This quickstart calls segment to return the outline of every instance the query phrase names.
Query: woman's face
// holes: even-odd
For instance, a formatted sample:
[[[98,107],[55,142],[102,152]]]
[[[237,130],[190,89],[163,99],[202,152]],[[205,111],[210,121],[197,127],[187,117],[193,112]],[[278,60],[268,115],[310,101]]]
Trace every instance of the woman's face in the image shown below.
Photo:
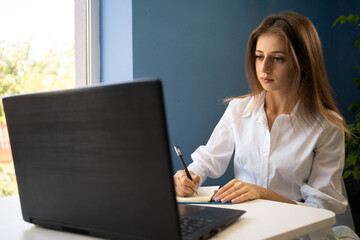
[[[255,64],[257,76],[260,83],[265,90],[269,92],[272,91],[288,91],[290,88],[290,84],[294,75],[294,74],[290,72],[290,56],[286,48],[286,43],[284,39],[277,35],[272,33],[266,33],[259,36],[256,46],[255,54],[256,56]]]

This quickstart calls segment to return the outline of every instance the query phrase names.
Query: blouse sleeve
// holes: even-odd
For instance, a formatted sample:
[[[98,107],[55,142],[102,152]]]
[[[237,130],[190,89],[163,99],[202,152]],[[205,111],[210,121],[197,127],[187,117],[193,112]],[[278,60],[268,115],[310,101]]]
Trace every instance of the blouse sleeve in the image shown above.
[[[224,174],[230,161],[234,148],[234,140],[233,133],[231,127],[232,120],[231,113],[232,103],[231,101],[225,112],[213,131],[206,145],[203,145],[197,148],[191,156],[194,162],[189,165],[189,170],[194,172],[195,174],[199,176],[201,180],[201,185],[207,177],[217,178]]]
[[[324,130],[319,137],[318,142],[314,150],[314,156],[311,173],[308,181],[302,185],[300,189],[302,197],[305,201],[303,204],[318,207],[330,210],[336,213],[342,213],[346,210],[347,202],[346,198],[342,194],[341,182],[344,163],[345,151],[344,132],[332,126],[328,125]]]

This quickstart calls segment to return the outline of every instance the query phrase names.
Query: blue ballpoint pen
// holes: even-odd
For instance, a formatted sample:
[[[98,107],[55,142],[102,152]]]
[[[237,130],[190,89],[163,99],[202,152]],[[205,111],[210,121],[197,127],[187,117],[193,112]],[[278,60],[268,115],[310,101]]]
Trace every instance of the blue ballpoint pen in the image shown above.
[[[177,147],[176,144],[174,147],[175,151],[181,162],[186,173],[188,178],[192,181],[193,181],[193,180],[189,171],[188,170],[186,165],[183,159],[183,156],[181,151],[178,145]],[[195,190],[194,190],[197,195],[198,195],[197,191]]]

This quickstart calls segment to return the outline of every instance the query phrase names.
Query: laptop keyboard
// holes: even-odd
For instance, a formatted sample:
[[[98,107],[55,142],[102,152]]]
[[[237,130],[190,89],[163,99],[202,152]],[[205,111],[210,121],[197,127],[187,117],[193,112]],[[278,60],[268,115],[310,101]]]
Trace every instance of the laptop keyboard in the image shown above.
[[[213,220],[206,219],[202,218],[188,217],[182,217],[180,218],[181,222],[181,228],[182,236],[185,236],[195,232],[213,223],[215,221]]]

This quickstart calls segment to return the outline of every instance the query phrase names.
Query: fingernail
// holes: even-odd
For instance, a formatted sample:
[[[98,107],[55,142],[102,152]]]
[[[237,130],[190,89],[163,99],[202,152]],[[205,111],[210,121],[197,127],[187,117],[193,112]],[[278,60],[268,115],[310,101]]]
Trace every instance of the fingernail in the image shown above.
[[[231,201],[232,203],[236,203],[236,199],[232,199]]]
[[[219,198],[218,197],[214,197],[213,200],[217,202],[219,201]]]
[[[192,188],[196,193],[197,189],[195,188]]]
[[[224,199],[221,199],[221,202],[226,202],[226,198],[222,198]]]
[[[198,183],[196,183],[196,184],[196,185],[198,189],[200,184]]]

